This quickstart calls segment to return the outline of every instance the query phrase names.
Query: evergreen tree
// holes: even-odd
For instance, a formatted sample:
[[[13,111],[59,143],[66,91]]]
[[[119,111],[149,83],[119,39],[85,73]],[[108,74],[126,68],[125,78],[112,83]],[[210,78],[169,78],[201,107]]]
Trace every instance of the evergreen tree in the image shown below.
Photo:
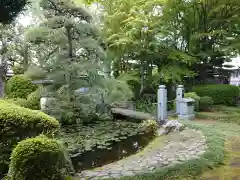
[[[58,102],[53,106],[52,113],[59,116],[63,121],[80,122],[93,119],[97,115],[95,106],[103,100],[108,101],[108,105],[116,101],[120,101],[125,99],[124,94],[127,98],[131,96],[128,87],[124,84],[111,79],[106,79],[98,73],[101,71],[101,61],[105,58],[105,54],[99,44],[99,29],[93,25],[91,14],[82,6],[78,6],[68,0],[42,0],[41,5],[44,10],[45,17],[45,21],[39,25],[39,27],[32,29],[27,33],[27,39],[32,43],[38,45],[42,44],[48,51],[47,55],[40,60],[39,64],[41,69],[46,72],[45,76],[47,79],[54,80],[54,83],[46,89],[47,93],[57,98]],[[76,90],[83,87],[88,87],[88,93],[76,93]]]
[[[8,24],[12,22],[14,19],[24,8],[28,1],[26,0],[0,0],[0,23],[4,24]]]

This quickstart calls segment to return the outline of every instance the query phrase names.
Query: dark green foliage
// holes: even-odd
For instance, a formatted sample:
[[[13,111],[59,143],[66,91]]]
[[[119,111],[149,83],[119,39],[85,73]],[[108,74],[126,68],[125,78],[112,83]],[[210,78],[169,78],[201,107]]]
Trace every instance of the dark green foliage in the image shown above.
[[[24,74],[24,68],[22,66],[18,65],[17,65],[13,67],[13,71],[14,75],[19,75]]]
[[[202,111],[207,111],[211,110],[211,109],[213,105],[213,101],[211,97],[207,96],[204,96],[200,98],[199,106],[199,110]]]
[[[0,0],[0,13],[1,11],[0,19],[0,23],[6,24],[11,23],[16,16],[23,10],[28,1],[26,0]]]
[[[28,137],[34,137],[42,133],[46,134],[51,135],[58,132],[60,126],[57,120],[39,111],[35,111],[25,108],[19,106],[0,99],[0,157],[0,175],[6,172],[10,154],[14,146],[20,141]]]
[[[65,157],[62,147],[56,140],[50,139],[45,136],[40,136],[38,137],[32,138],[21,141],[14,149],[11,155],[11,159],[8,176],[13,180],[53,180],[65,180],[64,168],[66,164]]]
[[[137,100],[136,107],[137,111],[139,111],[152,114],[152,115],[156,115],[157,113],[157,105],[152,103],[153,102],[148,101],[140,100],[138,102]]]
[[[61,132],[60,140],[67,143],[70,154],[72,155],[85,152],[86,151],[91,151],[96,147],[100,149],[106,149],[111,148],[111,145],[117,142],[119,142],[129,137],[134,136],[138,134],[143,134],[152,133],[153,135],[156,133],[157,127],[156,121],[148,120],[141,123],[136,123],[124,121],[119,121],[115,122],[109,121],[93,124],[92,126],[69,126],[62,129]]]
[[[195,110],[198,111],[199,111],[199,108],[200,98],[197,94],[193,92],[188,92],[190,93],[185,93],[184,96],[186,98],[191,98],[195,100],[195,105],[194,103],[195,107]]]
[[[33,92],[37,89],[37,85],[32,84],[31,80],[27,78],[23,75],[16,75],[9,79],[6,86],[6,93],[8,98],[21,98],[26,99],[29,94]]]
[[[219,84],[217,85],[209,85],[197,86],[193,88],[193,91],[198,95],[201,97],[204,96],[208,96],[212,98],[214,102],[215,105],[220,105],[218,104],[227,105],[236,105],[237,100],[239,95],[239,88],[235,86],[223,84]]]

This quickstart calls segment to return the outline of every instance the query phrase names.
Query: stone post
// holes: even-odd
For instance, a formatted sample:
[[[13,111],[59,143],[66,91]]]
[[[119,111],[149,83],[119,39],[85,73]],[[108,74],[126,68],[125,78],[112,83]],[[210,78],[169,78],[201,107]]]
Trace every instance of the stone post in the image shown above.
[[[41,111],[46,112],[44,111],[49,112],[47,111],[51,110],[52,106],[55,104],[57,99],[52,97],[41,97],[40,101],[40,105]]]
[[[3,97],[4,95],[4,91],[5,87],[4,89],[5,83],[3,78],[0,74],[0,97]]]
[[[0,64],[0,97],[3,97],[4,96],[4,92],[5,86],[4,88],[5,84],[5,80],[4,75],[5,77],[5,72],[6,64]]]
[[[183,85],[179,85],[177,86],[176,95],[176,113],[179,114],[180,112],[180,102],[178,102],[184,98],[184,86]]]
[[[164,124],[167,119],[167,90],[165,85],[160,85],[158,91],[157,99],[158,99],[157,105],[158,105],[157,109],[157,113],[158,123],[160,124]]]

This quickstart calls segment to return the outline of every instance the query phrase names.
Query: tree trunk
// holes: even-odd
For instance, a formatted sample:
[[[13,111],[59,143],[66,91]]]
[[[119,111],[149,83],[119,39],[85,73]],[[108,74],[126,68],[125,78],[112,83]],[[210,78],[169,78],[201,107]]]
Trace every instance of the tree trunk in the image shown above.
[[[66,27],[66,31],[68,40],[68,57],[69,67],[71,64],[72,59],[73,61],[73,47],[72,40],[71,27]],[[68,87],[67,94],[69,102],[71,102],[73,99],[73,94],[72,94],[74,90],[73,87],[72,77],[72,73],[71,70],[67,69],[67,77],[66,81],[67,79],[67,84],[69,85]]]
[[[23,55],[23,64],[24,72],[28,70],[29,62],[29,56],[28,51],[29,47],[28,44],[24,44]]]
[[[139,96],[140,98],[142,94],[144,89],[144,71],[143,62],[141,61],[140,73],[141,79],[141,86],[139,94]]]

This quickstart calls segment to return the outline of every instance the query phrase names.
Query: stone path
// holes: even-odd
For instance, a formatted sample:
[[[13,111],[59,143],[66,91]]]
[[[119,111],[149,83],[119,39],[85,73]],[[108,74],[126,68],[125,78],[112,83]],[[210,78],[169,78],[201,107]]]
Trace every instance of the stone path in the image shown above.
[[[181,163],[188,160],[197,158],[205,152],[206,146],[206,142],[205,138],[201,132],[193,130],[188,129],[181,132],[176,132],[169,135],[165,137],[163,143],[161,137],[156,138],[155,140],[142,151],[134,155],[128,157],[117,162],[112,163],[96,169],[82,171],[81,173],[78,173],[78,178],[83,179],[90,179],[92,180],[97,179],[118,178],[124,176],[131,176],[148,172],[151,172],[158,168],[169,166],[177,163]]]

